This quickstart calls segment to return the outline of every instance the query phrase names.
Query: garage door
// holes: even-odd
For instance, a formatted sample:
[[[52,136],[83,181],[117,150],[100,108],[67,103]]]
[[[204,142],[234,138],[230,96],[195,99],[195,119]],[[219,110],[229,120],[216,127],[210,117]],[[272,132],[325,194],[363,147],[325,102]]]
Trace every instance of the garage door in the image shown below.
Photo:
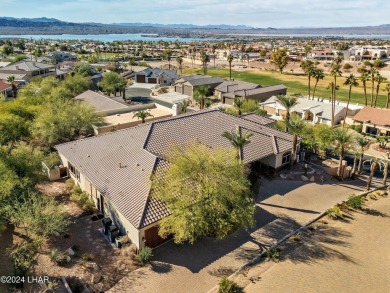
[[[148,78],[148,83],[155,83],[153,84],[157,83],[157,78]]]
[[[145,83],[145,75],[137,75],[136,78],[136,82],[139,83]]]
[[[192,97],[193,93],[192,91],[192,87],[187,85],[184,85],[184,89],[183,94],[187,95]]]
[[[158,226],[155,226],[145,230],[145,245],[152,248],[156,247],[172,238],[173,237],[169,237],[165,239],[161,238],[158,234]]]

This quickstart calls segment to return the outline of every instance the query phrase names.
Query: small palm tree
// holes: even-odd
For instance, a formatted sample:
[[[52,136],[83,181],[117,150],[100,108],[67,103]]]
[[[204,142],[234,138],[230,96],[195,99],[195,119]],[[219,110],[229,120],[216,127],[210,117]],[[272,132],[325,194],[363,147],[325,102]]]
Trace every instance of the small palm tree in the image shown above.
[[[293,135],[292,143],[291,162],[290,160],[291,168],[292,170],[294,163],[296,160],[297,148],[298,136],[303,134],[304,131],[306,127],[306,123],[297,115],[293,114],[289,120],[286,120],[286,124],[290,133]]]
[[[242,98],[235,96],[234,99],[234,103],[233,103],[235,108],[237,108],[238,114],[238,116],[241,116],[242,114],[242,110],[245,100]]]
[[[203,67],[203,74],[206,75],[207,73],[207,63],[210,62],[210,58],[208,54],[204,51],[202,51],[201,54],[201,59]]]
[[[286,111],[286,115],[285,119],[288,123],[288,120],[289,120],[291,115],[290,113],[293,107],[298,104],[297,97],[279,95],[276,98],[278,103],[284,107]],[[286,125],[286,131],[288,131],[288,124],[287,122]]]
[[[390,92],[390,83],[387,83],[385,87],[385,91],[387,92],[386,103],[385,108],[387,109],[389,108]]]
[[[190,103],[188,100],[184,100],[181,102],[182,106],[182,113],[186,113],[187,111],[187,109]]]
[[[314,101],[315,95],[316,90],[319,80],[323,80],[325,76],[324,71],[322,69],[316,68],[313,72],[313,77],[316,81],[313,89],[313,99]]]
[[[363,136],[361,135],[360,135],[356,137],[356,141],[359,151],[359,156],[360,154],[358,168],[357,173],[360,174],[362,170],[363,160],[365,147],[369,144],[369,140]]]
[[[12,87],[13,98],[16,98],[17,96],[18,89],[17,88],[15,84],[15,76],[11,75],[9,76],[8,76],[6,80],[7,80],[7,81]]]
[[[310,98],[311,94],[311,77],[313,77],[314,71],[315,70],[313,61],[309,60],[305,60],[301,62],[300,66],[305,73],[308,77],[308,98]]]
[[[349,92],[347,104],[346,106],[345,113],[344,117],[343,126],[345,125],[345,121],[348,113],[348,109],[351,97],[351,95],[352,87],[356,87],[360,84],[357,82],[357,78],[352,74],[349,74],[351,75],[347,77],[344,83],[344,85],[348,85],[349,87]]]
[[[232,80],[232,68],[231,70],[232,66],[232,62],[234,59],[233,55],[231,54],[230,53],[227,57],[227,60],[229,64],[229,72],[230,80]]]
[[[204,109],[206,103],[207,96],[209,92],[209,87],[205,85],[197,87],[196,86],[193,97],[195,101],[199,104],[199,109]]]
[[[237,152],[237,158],[241,163],[242,161],[242,150],[244,146],[250,143],[250,137],[252,137],[253,133],[248,132],[244,134],[241,133],[240,127],[236,127],[238,128],[234,131],[226,131],[221,135],[226,138],[227,138],[236,150]]]
[[[137,118],[142,120],[142,123],[145,123],[146,118],[150,117],[154,117],[149,111],[145,110],[143,110],[136,112],[133,116],[133,118]]]
[[[339,152],[339,166],[337,174],[342,180],[343,178],[343,171],[342,164],[346,147],[351,144],[354,140],[354,136],[347,128],[341,127],[339,128],[335,128],[333,131],[332,137],[334,142],[336,143],[336,147],[338,148]]]
[[[176,60],[179,65],[180,73],[182,76],[182,68],[183,58],[180,56],[179,55],[176,59]]]
[[[331,123],[333,127],[334,125],[334,115],[336,102],[337,98],[336,99],[337,83],[337,77],[340,77],[341,75],[340,65],[336,63],[334,66],[333,64],[330,74],[334,79],[333,81],[332,96],[331,100],[332,108],[332,121]]]
[[[378,158],[374,157],[369,161],[368,161],[370,164],[370,174],[368,178],[367,183],[366,190],[369,191],[371,187],[373,177],[375,172],[378,165]],[[365,162],[367,162],[366,160]]]

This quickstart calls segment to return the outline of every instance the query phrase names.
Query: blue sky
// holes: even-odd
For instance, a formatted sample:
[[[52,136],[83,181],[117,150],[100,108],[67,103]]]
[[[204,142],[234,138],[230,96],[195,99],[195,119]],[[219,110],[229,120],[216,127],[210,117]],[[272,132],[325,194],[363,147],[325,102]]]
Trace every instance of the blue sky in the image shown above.
[[[0,0],[0,16],[25,17],[51,17],[66,21],[77,22],[100,22],[104,23],[123,22],[178,23],[189,23],[202,25],[207,24],[243,24],[258,27],[290,27],[309,26],[313,27],[375,25],[390,23],[390,19],[386,17],[390,9],[390,1],[378,0],[280,0],[196,0],[174,0],[170,1],[162,0]]]

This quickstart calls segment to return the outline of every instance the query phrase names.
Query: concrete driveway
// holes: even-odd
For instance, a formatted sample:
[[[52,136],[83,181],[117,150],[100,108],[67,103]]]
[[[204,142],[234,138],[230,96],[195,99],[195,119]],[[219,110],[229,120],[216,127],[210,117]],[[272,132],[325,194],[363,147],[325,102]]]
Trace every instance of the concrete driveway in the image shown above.
[[[107,292],[206,292],[215,286],[221,277],[229,275],[259,254],[276,241],[300,226],[315,218],[326,209],[351,195],[364,190],[365,182],[356,180],[347,182],[329,181],[325,184],[309,183],[298,181],[276,180],[271,181],[263,180],[260,192],[257,201],[257,209],[255,217],[256,225],[249,231],[240,230],[223,240],[218,240],[206,237],[193,244],[176,245],[170,242],[154,250],[154,261],[152,265],[132,272]]]

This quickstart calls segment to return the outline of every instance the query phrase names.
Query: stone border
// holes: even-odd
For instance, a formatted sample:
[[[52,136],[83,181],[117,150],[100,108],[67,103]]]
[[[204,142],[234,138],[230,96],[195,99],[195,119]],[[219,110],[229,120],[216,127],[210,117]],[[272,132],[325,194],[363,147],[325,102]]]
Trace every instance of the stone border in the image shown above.
[[[231,280],[239,275],[239,274],[260,262],[262,259],[269,251],[278,247],[292,236],[300,232],[305,229],[312,224],[316,222],[322,218],[327,215],[326,209],[325,211],[312,220],[311,220],[302,226],[295,230],[287,234],[287,235],[280,239],[274,244],[264,251],[259,255],[244,265],[229,276],[227,278]],[[387,189],[388,185],[376,188],[369,191],[364,191],[355,195],[359,196],[365,196],[370,193],[374,192],[378,190]],[[217,289],[219,289],[219,285],[216,285],[206,293],[214,293],[218,292]],[[339,205],[346,202],[345,200],[340,203],[336,203],[335,205]]]

